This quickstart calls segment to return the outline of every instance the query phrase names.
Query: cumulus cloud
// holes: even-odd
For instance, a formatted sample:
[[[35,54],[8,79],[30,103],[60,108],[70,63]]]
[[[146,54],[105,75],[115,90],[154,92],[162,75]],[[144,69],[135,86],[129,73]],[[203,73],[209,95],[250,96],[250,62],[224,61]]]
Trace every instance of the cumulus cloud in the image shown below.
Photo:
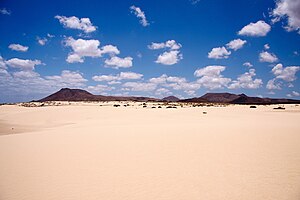
[[[116,75],[104,75],[94,76],[91,78],[95,81],[100,81],[98,82],[104,81],[109,82],[113,81],[130,80],[134,80],[141,79],[143,76],[143,74],[141,74],[133,72],[122,72]],[[112,82],[115,83],[117,82]],[[118,83],[120,83],[119,81]]]
[[[268,90],[281,90],[281,83],[280,82],[276,82],[276,79],[272,79],[268,81],[266,87]]]
[[[26,59],[12,58],[12,59],[5,61],[5,65],[6,64],[11,67],[13,68],[17,68],[21,70],[34,70],[34,69],[36,65],[40,65],[43,63],[39,60],[32,60]]]
[[[147,20],[145,14],[140,8],[133,5],[130,8],[131,12],[135,14],[138,19],[139,17],[140,21],[139,21],[141,25],[145,27],[150,25]]]
[[[80,72],[75,72],[67,70],[63,70],[59,76],[45,76],[45,79],[48,80],[53,81],[54,84],[60,85],[64,87],[69,86],[76,86],[80,87],[84,85],[83,83],[87,82],[87,80],[83,78],[82,74],[78,73]]]
[[[148,45],[148,48],[152,50],[164,49],[167,48],[168,50],[159,55],[156,61],[154,62],[159,63],[165,65],[173,65],[179,62],[183,57],[181,53],[180,52],[180,48],[183,46],[179,43],[178,43],[174,40],[168,40],[168,41],[160,43],[156,43],[152,42],[151,45]]]
[[[261,20],[255,23],[251,23],[243,27],[238,33],[240,35],[256,37],[261,37],[266,36],[269,31],[271,30],[271,26],[265,22]]]
[[[41,98],[60,89],[64,87],[79,88],[83,88],[87,81],[82,75],[81,73],[67,70],[62,71],[60,75],[46,76],[44,77],[36,72],[29,70],[25,71],[20,71],[8,73],[0,73],[0,101],[16,101],[14,100],[23,101],[27,101]]]
[[[232,49],[235,51],[237,51],[237,50],[242,48],[247,42],[246,40],[236,39],[231,41],[227,44],[226,43],[227,48]]]
[[[173,76],[169,76],[165,74],[164,74],[159,77],[154,77],[150,79],[149,80],[150,83],[156,84],[156,85],[165,87],[170,88],[174,90],[181,90],[187,94],[190,95],[195,94],[196,91],[200,88],[200,84],[196,82],[188,82],[185,78],[181,77]]]
[[[152,44],[147,46],[149,47],[148,48],[152,50],[154,50],[166,48],[170,48],[172,50],[177,50],[181,48],[183,46],[179,43],[178,43],[174,40],[169,40],[163,43],[158,43],[152,42]]]
[[[128,91],[154,91],[156,89],[157,85],[152,83],[138,82],[127,82],[122,85],[123,86],[123,90]]]
[[[48,40],[47,38],[43,38],[37,37],[37,41],[39,45],[44,46]]]
[[[172,93],[169,89],[165,88],[159,88],[155,91],[155,95],[162,97],[169,95],[172,95]]]
[[[90,40],[79,39],[75,40],[74,38],[70,37],[69,37],[65,39],[65,46],[71,47],[72,48],[72,52],[68,55],[67,62],[71,63],[80,62],[78,63],[83,63],[84,61],[84,57],[100,57],[104,54],[108,54],[113,55],[118,54],[121,52],[115,46],[109,45],[103,46],[100,50],[99,45],[100,47],[100,42],[101,41],[92,39]]]
[[[103,94],[103,92],[111,91],[115,89],[115,87],[111,87],[106,85],[97,84],[99,85],[93,86],[88,86],[86,89],[90,92],[94,94]]]
[[[230,78],[226,78],[221,75],[221,71],[222,72],[227,68],[224,66],[218,66],[215,65],[211,66],[207,66],[203,68],[197,69],[194,73],[195,76],[199,78],[197,81],[197,83],[198,83],[202,86],[209,89],[217,89],[225,87],[231,82],[231,79]]]
[[[292,95],[296,97],[300,96],[300,93],[295,91],[292,91]]]
[[[106,45],[102,47],[101,48],[101,54],[110,54],[111,56],[115,55],[120,54],[120,52],[116,46],[110,45]]]
[[[264,47],[265,50],[271,49],[270,48],[269,44],[265,44]]]
[[[0,11],[1,14],[6,15],[11,15],[11,11],[10,11],[5,8],[1,8]]]
[[[297,79],[296,74],[300,69],[300,66],[292,66],[286,67],[284,68],[282,64],[277,64],[277,65],[273,67],[272,72],[276,77],[276,79],[281,79],[288,82],[291,82]]]
[[[249,67],[253,67],[253,66],[250,62],[246,62],[242,64],[244,65],[243,66]]]
[[[276,1],[276,6],[274,10],[272,11],[271,16],[273,17],[272,22],[274,23],[280,21],[281,19],[285,19],[287,20],[287,24],[284,28],[288,31],[298,31],[299,35],[300,33],[300,11],[299,13],[300,7],[300,1],[296,0],[280,0]]]
[[[282,88],[283,82],[281,81],[285,81],[288,82],[287,85],[289,87],[293,87],[293,85],[291,82],[295,81],[297,79],[296,74],[300,69],[300,66],[293,66],[283,67],[283,65],[281,64],[277,64],[277,65],[273,67],[271,72],[274,74],[275,78],[268,81],[266,88],[270,90],[279,90]]]
[[[47,36],[48,37],[44,37],[42,38],[38,36],[37,35],[36,39],[39,45],[44,46],[48,41],[48,39],[50,39],[54,37],[55,36],[48,33]]]
[[[28,46],[24,46],[19,44],[11,44],[7,47],[10,48],[11,50],[25,52],[30,48]]]
[[[219,59],[225,59],[223,58],[227,59],[231,53],[232,52],[228,51],[225,47],[215,47],[217,48],[213,48],[211,51],[211,52],[208,53],[208,58]]]
[[[256,89],[262,86],[263,82],[262,79],[253,79],[254,76],[256,76],[255,69],[250,69],[249,72],[247,72],[241,75],[237,78],[237,80],[232,81],[228,88],[231,89],[236,89],[240,88],[249,89]]]
[[[2,56],[0,54],[0,69],[7,69],[6,64]]]
[[[71,37],[70,37],[65,40],[65,45],[71,47],[73,51],[73,52],[70,53],[67,59],[67,62],[71,63],[78,62],[84,62],[84,57],[100,57],[101,55],[101,51],[99,48],[100,42],[97,40],[92,39],[90,40],[78,39],[76,40]]]
[[[259,56],[259,61],[262,62],[266,62],[273,63],[278,61],[279,60],[275,54],[267,52],[268,51],[264,51],[260,53]]]
[[[114,56],[110,58],[105,60],[105,63],[107,67],[110,67],[118,69],[119,68],[127,68],[132,67],[133,63],[132,61],[133,59],[132,57],[128,57],[122,58],[115,56]]]
[[[86,33],[95,32],[97,27],[92,24],[89,18],[82,18],[80,19],[74,16],[68,17],[64,16],[60,16],[58,15],[54,17],[59,20],[59,21],[65,28],[76,29],[84,31]]]
[[[173,65],[177,63],[183,58],[181,53],[179,52],[181,51],[175,50],[173,51],[171,51],[165,52],[159,55],[156,61],[154,62],[159,63],[165,65]]]

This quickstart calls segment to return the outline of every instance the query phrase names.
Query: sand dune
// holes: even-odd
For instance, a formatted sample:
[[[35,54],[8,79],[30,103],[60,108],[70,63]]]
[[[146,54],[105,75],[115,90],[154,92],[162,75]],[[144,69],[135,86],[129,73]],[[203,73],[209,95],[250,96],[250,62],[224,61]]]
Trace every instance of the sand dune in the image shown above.
[[[174,109],[156,108],[137,106],[141,103],[130,103],[132,106],[114,108],[112,103],[107,103],[100,107],[98,103],[74,103],[70,105],[28,108],[15,105],[11,106],[0,106],[0,200],[36,200],[73,199],[148,200],[206,199],[211,200],[223,199],[228,200],[300,200],[300,106],[286,105],[286,110],[272,110],[277,105],[267,106],[260,106],[256,109],[251,109],[247,106],[207,107],[186,107]]]

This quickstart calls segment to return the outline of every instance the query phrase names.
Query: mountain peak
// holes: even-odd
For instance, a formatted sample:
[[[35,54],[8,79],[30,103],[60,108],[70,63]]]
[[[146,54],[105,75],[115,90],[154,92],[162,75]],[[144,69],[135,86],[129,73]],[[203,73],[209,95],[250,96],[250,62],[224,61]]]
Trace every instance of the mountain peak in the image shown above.
[[[161,100],[163,101],[176,102],[180,100],[180,99],[175,96],[167,96],[169,97],[165,97]]]

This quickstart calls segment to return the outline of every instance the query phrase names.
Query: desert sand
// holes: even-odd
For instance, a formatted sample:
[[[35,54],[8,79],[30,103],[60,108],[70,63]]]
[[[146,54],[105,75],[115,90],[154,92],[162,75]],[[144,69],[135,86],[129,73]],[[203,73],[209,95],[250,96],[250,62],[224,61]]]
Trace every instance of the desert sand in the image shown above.
[[[292,105],[285,105],[286,110],[272,110],[279,105],[261,106],[251,110],[248,106],[231,105],[224,107],[180,107],[176,109],[156,108],[151,105],[144,109],[139,103],[130,102],[130,106],[113,107],[113,103],[82,103],[81,102],[58,106],[28,107],[9,105],[0,106],[0,200],[84,200],[127,200],[199,200],[300,200],[300,106]]]

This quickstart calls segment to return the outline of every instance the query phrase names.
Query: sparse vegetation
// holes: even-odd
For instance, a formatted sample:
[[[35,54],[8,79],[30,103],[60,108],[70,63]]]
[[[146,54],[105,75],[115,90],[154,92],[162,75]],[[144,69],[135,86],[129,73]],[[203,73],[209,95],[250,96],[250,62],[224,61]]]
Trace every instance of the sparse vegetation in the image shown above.
[[[281,110],[285,110],[285,108],[280,106],[277,107],[272,109]]]

